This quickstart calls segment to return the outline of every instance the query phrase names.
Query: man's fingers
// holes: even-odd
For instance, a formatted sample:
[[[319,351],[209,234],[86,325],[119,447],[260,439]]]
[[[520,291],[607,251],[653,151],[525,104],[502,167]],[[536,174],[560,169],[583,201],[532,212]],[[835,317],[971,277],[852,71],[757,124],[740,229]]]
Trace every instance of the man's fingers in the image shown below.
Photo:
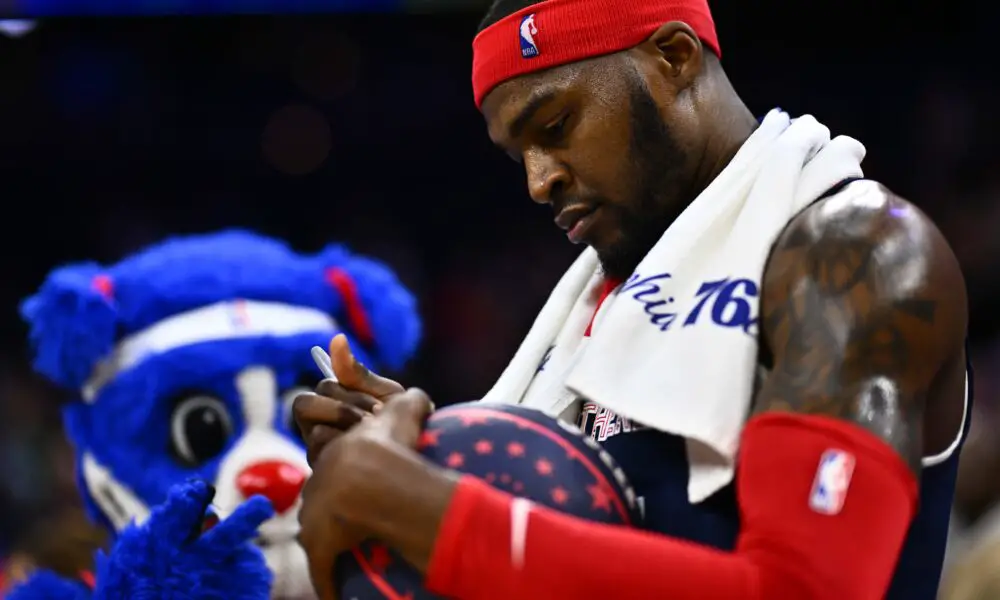
[[[321,600],[337,600],[336,591],[334,587],[334,565],[337,554],[340,550],[338,542],[338,536],[331,521],[324,519],[322,523],[316,523],[309,519],[304,520],[300,518],[302,528],[299,535],[299,541],[306,553],[311,581],[317,596]]]
[[[332,339],[330,345],[331,365],[337,378],[342,385],[347,388],[367,393],[380,399],[390,394],[402,392],[404,388],[397,382],[380,376],[372,372],[353,355],[346,337],[342,334],[339,334]]]
[[[338,382],[331,379],[324,379],[316,387],[315,392],[319,395],[334,399],[358,408],[367,412],[374,412],[375,407],[381,404],[381,401],[372,395],[363,391],[357,391],[348,388]]]
[[[310,577],[317,596],[320,600],[336,600],[336,591],[334,587],[334,564],[335,556],[332,549],[320,546],[310,550],[306,550],[309,566]]]
[[[325,447],[344,433],[343,431],[324,425],[315,425],[308,434],[303,436],[307,451],[307,461],[311,468],[313,467],[320,454]]]
[[[378,419],[372,424],[379,427],[384,427],[391,439],[410,448],[415,448],[423,430],[426,419],[434,411],[434,406],[429,397],[424,391],[417,388],[411,388],[402,393],[395,394],[387,399]]]
[[[296,424],[303,436],[307,436],[312,428],[317,425],[324,425],[345,430],[357,423],[369,410],[351,405],[351,403],[313,393],[305,393],[297,396],[293,402],[292,411]]]

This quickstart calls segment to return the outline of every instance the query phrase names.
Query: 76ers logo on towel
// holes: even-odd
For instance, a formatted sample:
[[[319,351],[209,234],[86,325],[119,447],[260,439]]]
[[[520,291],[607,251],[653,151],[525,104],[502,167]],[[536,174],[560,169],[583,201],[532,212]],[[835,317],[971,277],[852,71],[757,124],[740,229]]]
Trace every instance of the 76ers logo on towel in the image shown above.
[[[539,55],[539,50],[534,36],[538,34],[538,30],[535,23],[535,14],[533,13],[524,17],[520,23],[519,32],[520,47],[523,58],[532,58]]]
[[[855,465],[855,458],[850,454],[844,451],[831,449],[826,451],[821,457],[809,499],[809,505],[816,512],[829,515],[836,515],[842,510],[846,497]]]
[[[679,318],[683,318],[682,327],[688,327],[707,321],[719,327],[740,329],[749,335],[756,336],[757,310],[756,302],[759,297],[759,286],[752,279],[731,277],[702,282],[691,300],[685,314],[679,314],[673,307],[677,299],[668,291],[668,282],[673,276],[667,272],[644,276],[635,272],[622,286],[619,293],[630,297],[641,305],[651,324],[667,332]]]

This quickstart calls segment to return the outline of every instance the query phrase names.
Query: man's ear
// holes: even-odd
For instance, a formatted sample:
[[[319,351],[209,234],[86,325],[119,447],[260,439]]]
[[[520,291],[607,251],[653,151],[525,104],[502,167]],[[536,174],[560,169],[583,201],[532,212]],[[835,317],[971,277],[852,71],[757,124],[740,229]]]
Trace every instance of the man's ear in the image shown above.
[[[643,50],[650,54],[660,75],[678,91],[690,87],[703,69],[703,45],[693,29],[684,22],[672,21],[661,26],[641,45]]]

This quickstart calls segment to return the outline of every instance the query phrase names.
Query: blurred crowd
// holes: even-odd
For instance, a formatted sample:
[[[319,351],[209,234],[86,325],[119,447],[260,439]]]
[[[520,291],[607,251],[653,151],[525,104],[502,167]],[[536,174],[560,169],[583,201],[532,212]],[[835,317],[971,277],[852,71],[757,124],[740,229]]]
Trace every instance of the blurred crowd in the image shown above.
[[[75,259],[109,261],[165,235],[239,225],[287,238],[304,251],[336,239],[389,262],[418,294],[427,325],[420,358],[398,377],[452,401],[469,400],[484,392],[500,372],[552,286],[576,252],[550,224],[551,214],[528,201],[518,167],[491,148],[471,99],[469,49],[478,14],[461,15],[80,22],[48,21],[20,38],[0,38],[0,161],[5,165],[3,196],[8,204],[0,240],[6,278],[0,297],[0,548],[33,544],[54,527],[69,531],[80,521],[70,449],[59,429],[59,405],[66,397],[31,375],[17,305],[54,265]],[[843,46],[814,31],[782,30],[761,3],[753,10],[716,4],[725,67],[750,106],[762,113],[774,106],[814,114],[835,131],[859,138],[869,147],[868,173],[914,201],[939,222],[963,263],[973,304],[970,350],[976,365],[974,424],[963,457],[949,560],[956,564],[941,596],[950,600],[1000,597],[1000,320],[992,309],[1000,296],[1000,158],[1000,82],[982,75],[994,70],[996,51],[976,49],[973,18],[960,27],[922,20],[849,22],[866,44]],[[963,56],[926,52],[930,35],[939,49],[961,44]],[[829,28],[849,20],[819,6]],[[101,543],[80,525],[81,546]],[[793,21],[802,15],[781,8],[782,19]]]

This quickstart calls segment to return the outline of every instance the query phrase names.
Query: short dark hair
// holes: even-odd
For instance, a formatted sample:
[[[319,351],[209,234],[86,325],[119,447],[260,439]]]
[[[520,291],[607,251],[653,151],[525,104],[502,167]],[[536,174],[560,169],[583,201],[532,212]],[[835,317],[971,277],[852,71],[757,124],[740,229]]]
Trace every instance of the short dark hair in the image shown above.
[[[478,31],[480,32],[499,21],[512,14],[531,5],[537,4],[543,0],[494,0],[483,19],[479,24]]]

